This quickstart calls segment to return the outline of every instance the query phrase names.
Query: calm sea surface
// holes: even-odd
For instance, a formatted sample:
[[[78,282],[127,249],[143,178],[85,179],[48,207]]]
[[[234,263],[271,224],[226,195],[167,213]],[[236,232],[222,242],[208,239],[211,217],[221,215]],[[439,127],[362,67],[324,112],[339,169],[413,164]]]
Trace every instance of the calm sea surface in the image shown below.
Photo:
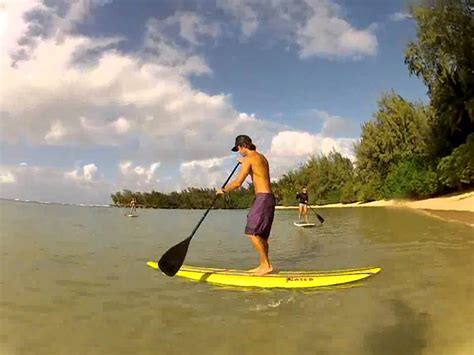
[[[277,211],[270,243],[270,256],[275,268],[283,270],[321,270],[376,266],[384,268],[380,274],[349,286],[308,290],[241,290],[192,282],[178,277],[170,278],[145,266],[147,260],[156,260],[170,247],[188,236],[204,211],[172,210],[139,210],[139,218],[126,218],[122,209],[66,206],[0,201],[0,354],[367,354],[474,354],[474,228],[460,224],[446,222],[411,210],[382,208],[354,208],[319,210],[326,220],[322,227],[306,230],[293,227],[296,211]],[[257,265],[257,256],[243,232],[247,210],[211,212],[192,241],[186,261],[187,265],[251,269]]]

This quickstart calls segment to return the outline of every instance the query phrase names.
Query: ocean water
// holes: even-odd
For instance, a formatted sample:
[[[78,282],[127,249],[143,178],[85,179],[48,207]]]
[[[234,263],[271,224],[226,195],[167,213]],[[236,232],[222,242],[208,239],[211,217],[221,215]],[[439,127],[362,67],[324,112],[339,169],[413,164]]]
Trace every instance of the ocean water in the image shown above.
[[[473,354],[474,314],[474,247],[473,228],[462,224],[448,222],[406,209],[382,208],[354,208],[319,210],[326,220],[323,226],[311,229],[296,228],[292,223],[297,217],[297,211],[277,210],[270,240],[270,256],[275,268],[282,270],[325,270],[373,266],[382,266],[382,272],[368,279],[341,287],[304,290],[273,290],[226,288],[164,275],[145,266],[147,260],[158,260],[167,249],[187,237],[204,212],[200,210],[138,210],[139,218],[125,218],[126,211],[117,208],[47,205],[0,200],[0,354],[347,354]],[[188,265],[245,269],[255,267],[259,260],[243,232],[247,210],[218,211],[210,213],[193,239],[186,261]]]

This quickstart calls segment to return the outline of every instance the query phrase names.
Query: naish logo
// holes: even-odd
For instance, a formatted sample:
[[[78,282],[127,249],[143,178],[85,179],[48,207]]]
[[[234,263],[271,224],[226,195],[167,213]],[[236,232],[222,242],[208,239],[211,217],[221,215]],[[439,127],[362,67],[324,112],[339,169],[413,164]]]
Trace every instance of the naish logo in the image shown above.
[[[301,281],[313,281],[313,278],[311,277],[287,277],[286,280],[286,282]]]

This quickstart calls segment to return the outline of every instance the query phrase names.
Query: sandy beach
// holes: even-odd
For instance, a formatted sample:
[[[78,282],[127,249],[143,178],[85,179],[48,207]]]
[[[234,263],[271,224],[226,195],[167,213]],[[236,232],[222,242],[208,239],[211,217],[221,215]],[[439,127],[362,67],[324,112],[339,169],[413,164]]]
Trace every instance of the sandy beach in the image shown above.
[[[422,211],[436,217],[459,222],[474,226],[474,191],[465,193],[415,201],[405,200],[382,200],[365,203],[358,202],[354,203],[346,204],[341,203],[324,205],[311,205],[311,207],[319,209],[330,208],[366,207],[389,207],[410,208]],[[277,206],[276,209],[298,209],[298,206]]]

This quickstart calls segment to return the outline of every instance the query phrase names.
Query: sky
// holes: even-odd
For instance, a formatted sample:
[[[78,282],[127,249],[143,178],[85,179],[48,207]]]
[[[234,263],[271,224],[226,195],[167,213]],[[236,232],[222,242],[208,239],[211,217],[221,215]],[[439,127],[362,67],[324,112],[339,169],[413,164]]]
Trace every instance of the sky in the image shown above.
[[[418,78],[409,76],[403,59],[406,44],[416,39],[416,27],[409,15],[406,1],[352,0],[159,0],[0,0],[0,197],[42,201],[93,204],[110,204],[110,194],[120,190],[169,192],[190,187],[219,187],[236,162],[237,156],[230,151],[236,135],[247,133],[270,162],[271,176],[274,181],[290,170],[300,166],[312,155],[326,154],[334,150],[354,160],[353,146],[359,138],[362,124],[372,118],[381,95],[392,90],[411,101],[427,101],[426,89]]]

